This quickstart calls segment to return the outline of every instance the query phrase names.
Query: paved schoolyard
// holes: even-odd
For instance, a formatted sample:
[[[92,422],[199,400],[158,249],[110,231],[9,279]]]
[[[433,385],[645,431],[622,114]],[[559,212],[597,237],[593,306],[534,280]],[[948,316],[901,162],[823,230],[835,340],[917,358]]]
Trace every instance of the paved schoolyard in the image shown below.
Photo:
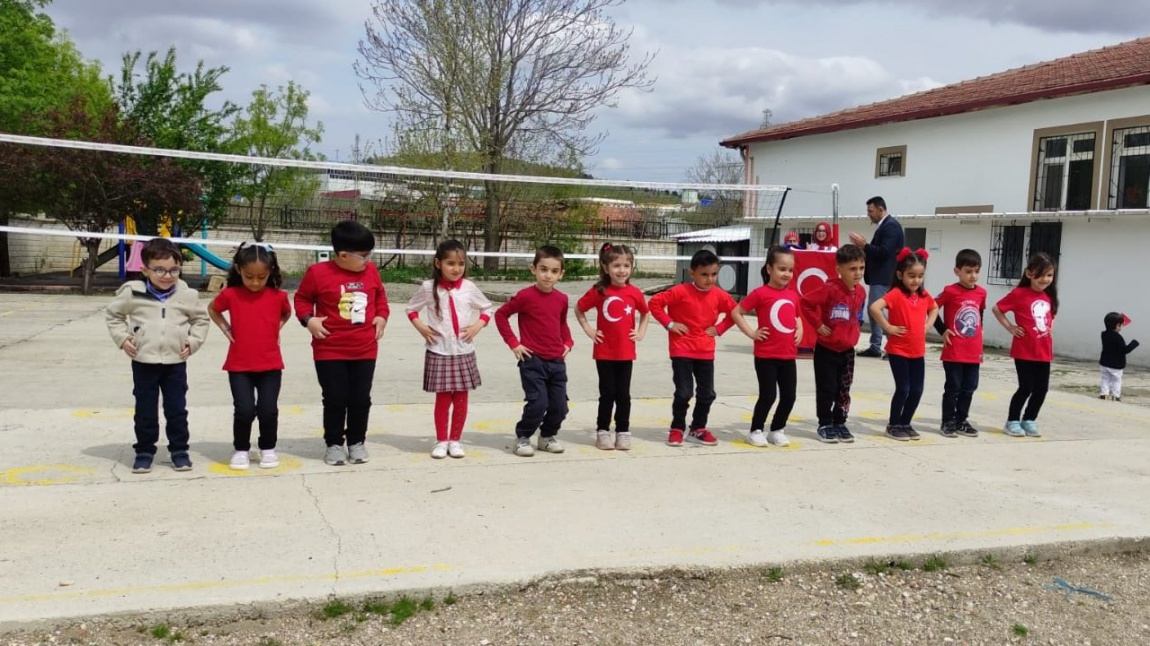
[[[928,432],[921,442],[904,445],[881,436],[891,379],[884,362],[859,360],[852,425],[859,440],[851,446],[825,446],[813,440],[813,387],[809,364],[800,364],[799,400],[791,422],[792,447],[755,449],[742,442],[756,390],[749,342],[734,331],[719,342],[712,427],[722,442],[716,448],[663,446],[672,384],[663,331],[655,327],[641,345],[633,389],[636,448],[628,454],[593,449],[596,378],[587,340],[571,319],[578,347],[569,361],[571,413],[561,435],[568,453],[520,459],[508,454],[521,396],[514,361],[492,328],[480,336],[479,363],[486,384],[473,397],[463,460],[432,461],[431,397],[421,391],[422,347],[407,321],[395,316],[383,342],[368,441],[373,461],[358,467],[329,468],[321,463],[319,394],[304,330],[290,323],[282,338],[287,366],[281,401],[281,468],[270,471],[229,472],[231,399],[221,366],[226,344],[216,331],[189,367],[193,472],[172,473],[163,454],[152,475],[131,475],[131,381],[127,361],[110,343],[103,324],[104,298],[11,293],[0,298],[0,627],[28,620],[111,612],[193,607],[523,580],[560,571],[754,564],[1150,535],[1144,492],[1150,485],[1150,410],[1131,403],[1101,402],[1089,395],[1053,391],[1042,414],[1043,439],[1011,439],[998,432],[1013,385],[1007,360],[991,359],[974,406],[973,421],[987,431],[978,439],[947,439]],[[937,428],[941,375],[934,350],[920,416],[922,429]],[[405,289],[396,286],[393,298],[405,300]]]

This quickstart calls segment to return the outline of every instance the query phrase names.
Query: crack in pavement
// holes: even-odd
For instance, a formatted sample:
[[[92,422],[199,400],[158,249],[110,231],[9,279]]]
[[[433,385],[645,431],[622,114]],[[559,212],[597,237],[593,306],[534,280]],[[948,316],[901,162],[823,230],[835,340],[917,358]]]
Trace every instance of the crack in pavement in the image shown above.
[[[102,315],[106,308],[101,306],[98,310],[80,315],[74,318],[69,318],[63,321],[50,326],[25,337],[15,339],[5,343],[0,343],[0,350],[4,350],[14,346],[19,345],[60,328],[93,316]]]
[[[312,489],[307,480],[307,475],[302,475],[300,479],[303,487],[307,494],[311,497],[317,513],[323,522],[325,527],[335,541],[336,547],[336,551],[333,557],[333,564],[334,580],[332,586],[332,594],[336,594],[336,587],[340,580],[340,561],[343,549],[342,538],[336,530],[324,512],[317,495]]]

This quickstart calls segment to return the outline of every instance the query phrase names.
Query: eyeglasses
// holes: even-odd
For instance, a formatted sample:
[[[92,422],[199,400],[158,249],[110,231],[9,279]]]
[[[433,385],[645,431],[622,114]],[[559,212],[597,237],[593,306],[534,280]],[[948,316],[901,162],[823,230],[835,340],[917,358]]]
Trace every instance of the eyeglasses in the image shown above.
[[[371,259],[372,253],[370,252],[339,252],[348,257],[352,257],[360,260],[365,262]]]
[[[148,267],[147,271],[160,277],[178,277],[181,273],[181,267],[176,267],[169,269]]]

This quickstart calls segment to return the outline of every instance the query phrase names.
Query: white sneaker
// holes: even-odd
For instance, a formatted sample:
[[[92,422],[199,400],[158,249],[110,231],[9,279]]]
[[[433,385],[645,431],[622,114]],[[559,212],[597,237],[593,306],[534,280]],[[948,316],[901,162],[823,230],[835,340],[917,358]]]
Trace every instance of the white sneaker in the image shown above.
[[[229,467],[234,470],[248,470],[250,465],[249,451],[235,451],[230,460]]]
[[[270,469],[278,467],[280,464],[275,450],[273,449],[261,450],[260,460],[258,466],[263,469]]]
[[[518,437],[516,441],[516,447],[514,450],[514,454],[521,457],[529,457],[534,456],[535,450],[530,443],[530,438],[522,437]]]
[[[557,438],[553,436],[544,438],[541,435],[538,441],[538,450],[555,454],[560,454],[564,452],[564,447]]]
[[[789,446],[790,442],[782,429],[777,431],[769,431],[767,434],[767,442],[773,445],[783,447]]]
[[[452,441],[448,443],[447,449],[449,457],[458,459],[465,457],[465,453],[459,441]]]
[[[747,434],[747,443],[756,447],[764,447],[768,446],[767,441],[762,430],[753,430]]]
[[[448,446],[447,442],[437,442],[431,452],[431,457],[435,459],[442,459],[448,456]]]

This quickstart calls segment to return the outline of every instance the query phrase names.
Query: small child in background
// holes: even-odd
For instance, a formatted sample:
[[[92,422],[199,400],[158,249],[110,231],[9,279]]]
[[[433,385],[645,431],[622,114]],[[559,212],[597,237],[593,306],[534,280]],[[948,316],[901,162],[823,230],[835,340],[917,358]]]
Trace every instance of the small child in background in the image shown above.
[[[291,316],[291,308],[286,291],[282,290],[282,276],[275,253],[270,245],[258,242],[247,242],[240,245],[228,274],[227,287],[218,294],[209,307],[208,313],[230,343],[223,369],[227,372],[234,403],[233,428],[233,453],[229,465],[233,470],[247,470],[250,465],[251,433],[253,421],[259,419],[259,467],[267,469],[279,466],[276,450],[278,426],[278,398],[281,387],[284,364],[280,348],[280,330]]]
[[[1100,399],[1111,399],[1115,401],[1121,401],[1121,397],[1123,374],[1126,363],[1126,356],[1140,345],[1136,339],[1127,344],[1120,332],[1130,320],[1124,314],[1117,312],[1109,312],[1104,319],[1105,330],[1101,333],[1102,351],[1100,359],[1101,382]]]
[[[596,447],[602,450],[630,450],[632,439],[629,426],[631,402],[630,387],[634,363],[636,359],[636,344],[644,338],[649,321],[649,312],[645,297],[639,289],[629,283],[634,267],[634,253],[629,246],[608,244],[601,246],[599,262],[599,281],[577,301],[576,319],[594,344],[593,349],[599,380],[599,401],[596,425]],[[596,327],[592,328],[584,312],[596,309]],[[615,413],[615,434],[613,438],[610,429],[612,407]],[[641,316],[636,329],[636,315]]]
[[[702,250],[695,253],[690,262],[691,282],[678,285],[653,297],[648,305],[652,315],[667,331],[675,389],[672,407],[672,420],[666,445],[682,446],[685,430],[690,441],[709,446],[717,445],[718,441],[707,427],[710,409],[715,399],[714,374],[715,339],[735,324],[730,315],[737,305],[728,293],[716,286],[720,260],[712,251]],[[693,391],[696,399],[691,424],[686,426],[686,418]]]
[[[928,253],[923,249],[913,251],[904,247],[896,256],[896,268],[890,291],[869,306],[870,315],[889,337],[886,348],[888,361],[895,384],[886,433],[890,437],[898,441],[919,440],[920,436],[911,423],[924,390],[925,368],[925,331],[933,325],[938,313],[938,308],[930,294],[923,288]]]
[[[373,233],[357,221],[344,220],[332,227],[331,236],[334,256],[331,260],[311,265],[307,270],[294,297],[295,315],[312,336],[312,345],[317,377],[322,390],[324,439],[326,446],[323,462],[332,466],[367,463],[369,457],[365,443],[371,404],[371,392],[380,339],[384,333],[390,313],[386,292],[377,268],[370,260],[375,241]]]
[[[521,418],[516,427],[516,456],[531,457],[536,452],[529,441],[538,429],[540,434],[537,444],[540,451],[560,454],[565,450],[556,436],[568,411],[566,359],[574,344],[567,321],[569,297],[555,288],[564,274],[564,257],[561,249],[546,244],[537,250],[531,267],[536,283],[521,290],[497,310],[495,316],[497,328],[505,342],[516,356],[526,400]],[[517,315],[519,338],[511,329],[510,318]]]
[[[136,439],[132,472],[139,474],[151,472],[159,436],[159,402],[162,394],[168,444],[173,470],[190,471],[193,465],[189,455],[189,435],[186,396],[188,387],[186,361],[206,340],[210,324],[204,306],[199,303],[198,292],[188,287],[180,277],[183,258],[179,247],[165,238],[155,238],[141,244],[144,281],[128,281],[121,286],[106,310],[106,325],[113,340],[131,360],[135,401],[134,423]]]
[[[804,295],[800,302],[803,317],[817,326],[817,338],[813,360],[816,389],[816,405],[818,421],[817,439],[823,443],[854,442],[854,437],[846,425],[850,408],[855,358],[855,346],[859,340],[861,326],[860,317],[866,302],[866,292],[860,284],[865,266],[865,255],[862,248],[853,244],[846,244],[836,250],[836,277],[825,282],[821,287]]]
[[[489,322],[493,308],[492,303],[473,282],[465,278],[467,265],[466,248],[458,240],[445,240],[438,245],[435,253],[431,280],[424,281],[413,295],[406,308],[408,318],[426,342],[423,389],[435,393],[434,421],[437,440],[430,457],[437,459],[466,457],[460,440],[467,416],[469,392],[482,384],[477,364],[474,339]]]
[[[935,329],[942,335],[944,347],[941,354],[945,375],[940,433],[945,437],[977,437],[979,431],[969,423],[969,409],[979,382],[980,366],[983,355],[983,318],[987,295],[985,289],[978,285],[982,259],[977,250],[963,249],[956,255],[954,271],[958,281],[946,287],[935,300],[941,314],[935,321]]]

